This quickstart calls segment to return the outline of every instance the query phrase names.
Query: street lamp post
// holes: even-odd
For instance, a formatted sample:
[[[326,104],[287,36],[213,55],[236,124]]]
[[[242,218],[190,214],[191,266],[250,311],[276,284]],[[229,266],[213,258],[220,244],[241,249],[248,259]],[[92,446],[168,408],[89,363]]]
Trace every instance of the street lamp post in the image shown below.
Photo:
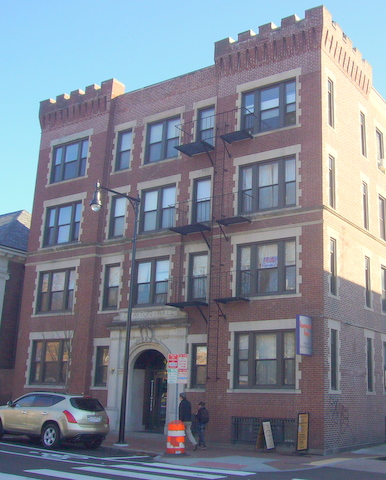
[[[127,404],[127,395],[128,383],[129,365],[130,343],[132,316],[132,312],[134,293],[134,271],[136,255],[137,234],[138,232],[139,213],[140,197],[136,198],[107,188],[100,185],[98,180],[90,205],[93,211],[99,211],[102,205],[101,198],[101,189],[126,198],[132,206],[135,214],[134,229],[132,240],[132,264],[127,314],[126,331],[126,338],[124,354],[124,361],[122,385],[121,402],[119,424],[119,431],[117,446],[126,446],[125,439],[126,408]]]

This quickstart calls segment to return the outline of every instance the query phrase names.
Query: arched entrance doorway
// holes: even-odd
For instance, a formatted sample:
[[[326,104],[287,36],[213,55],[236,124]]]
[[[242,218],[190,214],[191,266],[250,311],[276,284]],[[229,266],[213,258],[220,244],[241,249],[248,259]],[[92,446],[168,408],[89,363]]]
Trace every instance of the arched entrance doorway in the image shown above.
[[[134,366],[134,370],[141,370],[143,381],[143,398],[142,423],[146,431],[163,432],[165,424],[166,418],[167,388],[167,363],[165,357],[158,351],[151,349],[140,354],[136,360]]]

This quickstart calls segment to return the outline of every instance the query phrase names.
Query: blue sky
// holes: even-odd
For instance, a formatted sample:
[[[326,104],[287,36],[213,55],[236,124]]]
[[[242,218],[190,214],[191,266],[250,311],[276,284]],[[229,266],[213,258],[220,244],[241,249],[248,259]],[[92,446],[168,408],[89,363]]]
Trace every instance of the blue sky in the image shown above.
[[[2,179],[0,215],[24,209],[32,212],[32,206],[40,139],[40,129],[38,114],[40,101],[79,89],[114,78],[125,84],[127,92],[205,67],[213,64],[214,42],[227,37],[237,38],[239,33],[250,29],[258,33],[258,26],[271,22],[279,26],[282,18],[296,14],[302,19],[306,10],[322,4],[315,0],[301,1],[276,0],[272,3],[265,0],[194,0],[190,2],[151,0],[136,2],[132,0],[34,0],[3,0],[0,22],[0,47],[2,106],[0,118],[0,130],[2,138],[0,156]],[[335,20],[373,68],[373,84],[381,95],[386,99],[386,79],[385,30],[386,0],[370,0],[364,3],[359,0],[327,0],[324,4]]]

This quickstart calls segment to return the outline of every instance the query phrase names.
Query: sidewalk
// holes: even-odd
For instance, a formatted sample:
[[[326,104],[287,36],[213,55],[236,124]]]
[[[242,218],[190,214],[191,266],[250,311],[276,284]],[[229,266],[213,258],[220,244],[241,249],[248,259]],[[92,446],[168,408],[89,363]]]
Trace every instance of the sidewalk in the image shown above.
[[[117,435],[111,432],[101,446],[114,451],[118,457],[121,451],[130,452],[134,455],[149,455],[159,462],[167,463],[182,466],[188,466],[234,470],[238,471],[242,470],[254,472],[273,472],[295,470],[302,470],[330,465],[345,469],[377,472],[386,474],[386,461],[381,461],[376,458],[386,457],[386,444],[370,448],[324,456],[313,454],[297,454],[290,450],[284,451],[277,450],[267,451],[256,451],[253,446],[243,445],[208,444],[208,449],[193,451],[192,446],[188,441],[185,447],[185,454],[166,454],[166,435],[146,432],[132,432],[126,434],[125,441],[129,446],[118,446],[114,445],[117,441]]]

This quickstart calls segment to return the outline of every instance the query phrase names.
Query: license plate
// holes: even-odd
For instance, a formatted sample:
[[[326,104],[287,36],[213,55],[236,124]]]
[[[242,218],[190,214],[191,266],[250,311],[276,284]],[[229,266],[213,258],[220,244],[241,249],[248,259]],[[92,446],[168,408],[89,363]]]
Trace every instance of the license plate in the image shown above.
[[[88,421],[91,423],[97,423],[101,422],[102,418],[101,416],[88,416]]]

